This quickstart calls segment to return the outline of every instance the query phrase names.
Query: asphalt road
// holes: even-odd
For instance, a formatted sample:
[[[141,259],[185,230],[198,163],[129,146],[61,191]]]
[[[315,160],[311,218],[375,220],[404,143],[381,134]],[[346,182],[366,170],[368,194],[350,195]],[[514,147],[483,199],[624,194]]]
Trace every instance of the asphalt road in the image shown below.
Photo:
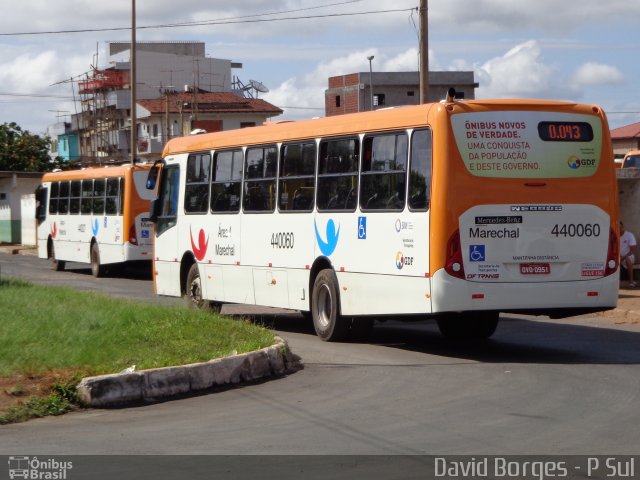
[[[512,316],[504,317],[493,339],[481,345],[447,343],[431,322],[377,324],[369,344],[328,344],[317,339],[311,326],[295,313],[281,313],[271,310],[256,318],[276,330],[302,359],[306,368],[284,378],[200,396],[123,409],[89,410],[0,427],[0,451],[9,454],[364,454],[639,454],[640,434],[640,325],[616,326],[611,319],[594,316],[561,321]],[[118,296],[156,301],[148,274],[120,274],[112,278],[94,279],[87,268],[71,265],[67,272],[53,272],[46,261],[26,256],[0,255],[0,273],[49,284],[66,284],[79,289],[103,291]],[[10,311],[10,306],[0,305],[0,318]],[[227,311],[242,312],[242,306]]]

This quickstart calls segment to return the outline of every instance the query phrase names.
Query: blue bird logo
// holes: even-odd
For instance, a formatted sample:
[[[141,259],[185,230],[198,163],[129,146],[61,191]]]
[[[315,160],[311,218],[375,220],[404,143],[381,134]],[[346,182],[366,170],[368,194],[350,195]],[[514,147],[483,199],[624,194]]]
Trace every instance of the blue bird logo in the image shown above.
[[[337,246],[339,236],[340,226],[337,231],[334,223],[333,219],[329,219],[327,223],[326,230],[326,241],[322,238],[318,230],[317,225],[314,218],[314,224],[316,237],[319,247],[321,251],[324,255],[329,256],[334,252]]]
[[[95,218],[92,223],[92,231],[94,236],[97,236],[99,229],[99,223],[97,218]]]

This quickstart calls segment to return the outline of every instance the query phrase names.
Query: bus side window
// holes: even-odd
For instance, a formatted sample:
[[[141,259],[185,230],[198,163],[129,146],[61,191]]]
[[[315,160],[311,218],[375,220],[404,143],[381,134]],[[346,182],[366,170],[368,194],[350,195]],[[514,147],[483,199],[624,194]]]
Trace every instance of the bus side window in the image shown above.
[[[36,218],[38,224],[42,223],[46,218],[47,214],[47,200],[48,188],[44,187],[41,184],[36,190],[35,194],[36,200]]]
[[[409,183],[409,206],[411,210],[426,210],[429,208],[431,177],[432,175],[432,144],[431,131],[427,129],[413,131],[411,142],[410,172]]]
[[[81,214],[91,214],[92,210],[93,192],[93,180],[84,179],[82,183],[81,204],[80,209]]]
[[[221,213],[226,212],[235,213],[240,211],[240,199],[243,157],[242,150],[233,150],[231,151],[221,151],[214,154],[213,172],[211,190],[211,211],[215,213]]]
[[[383,134],[366,137],[364,141],[360,198],[360,206],[363,211],[382,210],[388,211],[390,210],[399,211],[404,209],[406,190],[406,169],[408,150],[408,139],[406,133],[398,133],[396,134]]]
[[[69,187],[70,181],[60,181],[60,186],[58,204],[58,214],[67,214],[69,205],[69,195],[70,185]]]
[[[164,168],[162,174],[159,199],[160,203],[160,209],[157,222],[156,232],[156,236],[160,235],[165,231],[176,225],[178,205],[179,179],[179,169],[177,165],[173,165]]]
[[[273,212],[275,208],[277,158],[277,147],[273,146],[267,146],[265,147],[249,148],[246,152],[244,186],[243,210],[247,212]]]
[[[354,211],[357,203],[358,175],[359,151],[359,140],[355,138],[348,138],[344,139],[328,140],[320,142],[320,153],[318,163],[318,178],[316,203],[319,211]]]
[[[184,208],[185,212],[189,214],[194,213],[206,213],[208,209],[209,199],[209,186],[211,170],[211,155],[208,153],[197,153],[195,154],[190,154],[187,160],[185,189]]]
[[[52,182],[50,187],[51,191],[48,210],[49,214],[57,214],[58,212],[59,185],[59,182]]]
[[[119,178],[115,177],[111,178],[108,178],[106,182],[105,212],[106,215],[116,215],[118,212],[118,204],[119,182]]]
[[[81,180],[75,180],[71,182],[70,198],[69,207],[69,214],[78,214],[80,211],[81,184]]]
[[[105,211],[105,183],[106,179],[96,179],[94,182],[93,196],[92,207],[92,213],[95,215],[104,215]]]
[[[315,180],[316,146],[314,142],[299,144],[283,145],[281,149],[279,180],[279,211],[295,211],[308,212],[313,209],[315,190]]]

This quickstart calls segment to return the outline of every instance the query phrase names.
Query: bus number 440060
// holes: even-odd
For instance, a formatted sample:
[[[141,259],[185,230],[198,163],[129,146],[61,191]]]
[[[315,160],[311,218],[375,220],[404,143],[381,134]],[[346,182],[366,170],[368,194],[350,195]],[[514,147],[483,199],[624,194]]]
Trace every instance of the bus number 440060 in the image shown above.
[[[272,233],[271,240],[271,244],[273,248],[284,249],[292,249],[294,246],[294,232],[286,232],[284,233],[280,232],[278,233]]]
[[[601,229],[599,224],[580,224],[563,224],[561,225],[557,224],[551,229],[551,234],[557,237],[563,236],[564,237],[600,237]]]

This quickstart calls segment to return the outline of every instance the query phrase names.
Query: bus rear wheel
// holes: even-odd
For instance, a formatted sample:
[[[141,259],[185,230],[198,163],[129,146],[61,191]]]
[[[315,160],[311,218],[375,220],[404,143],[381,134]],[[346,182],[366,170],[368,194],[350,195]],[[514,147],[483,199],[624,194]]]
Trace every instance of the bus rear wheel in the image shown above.
[[[477,340],[490,338],[496,331],[499,321],[499,312],[467,312],[463,314],[448,314],[437,319],[438,328],[445,337],[454,340],[467,340],[472,339]]]
[[[60,260],[56,260],[54,243],[51,240],[49,250],[49,256],[52,262],[52,266],[55,271],[63,271],[65,267],[65,261]]]
[[[93,276],[97,278],[104,276],[106,271],[106,267],[100,263],[100,257],[98,244],[94,242],[91,247],[90,257],[91,261],[91,271]]]
[[[323,269],[318,275],[315,280],[312,293],[311,310],[314,327],[317,335],[324,341],[340,341],[346,338],[349,331],[350,322],[339,313],[339,286],[335,272],[331,269]]]

